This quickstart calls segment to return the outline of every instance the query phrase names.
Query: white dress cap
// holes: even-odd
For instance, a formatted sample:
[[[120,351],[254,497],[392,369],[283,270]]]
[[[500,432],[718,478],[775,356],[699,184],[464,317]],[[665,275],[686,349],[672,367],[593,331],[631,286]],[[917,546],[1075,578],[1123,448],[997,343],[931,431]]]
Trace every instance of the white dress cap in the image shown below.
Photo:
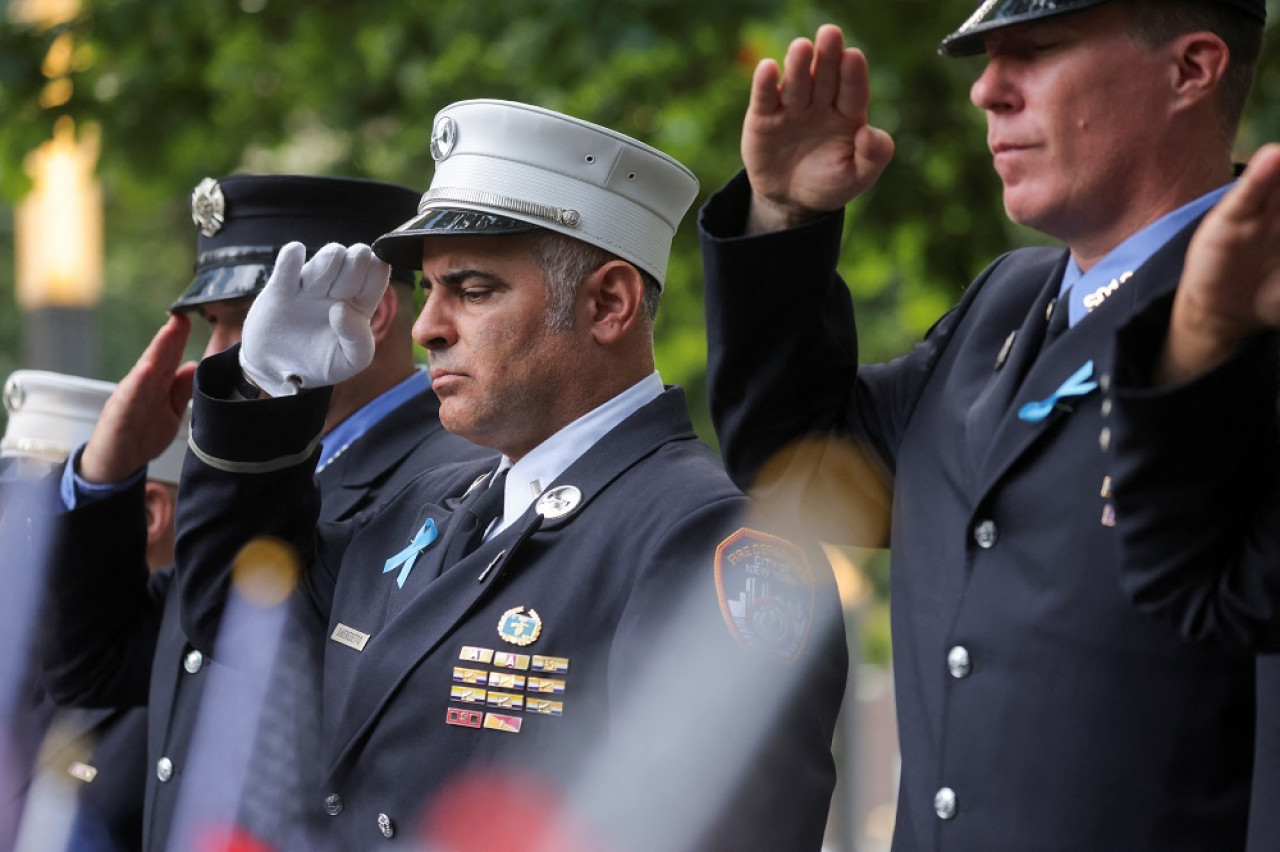
[[[53,372],[34,370],[19,370],[12,373],[5,382],[3,397],[7,418],[6,428],[0,443],[0,457],[25,459],[59,466],[77,446],[88,440],[107,400],[117,385],[113,383]],[[162,455],[148,465],[148,478],[177,485],[189,433],[189,409],[178,435]]]
[[[0,456],[26,458],[60,465],[76,446],[88,439],[108,397],[115,387],[113,383],[58,373],[34,370],[19,370],[12,373],[6,381],[3,394],[7,420],[4,436],[0,441]]]
[[[664,153],[610,129],[539,107],[501,100],[467,100],[450,105],[436,115],[431,146],[436,168],[430,187],[419,202],[418,215],[375,242],[374,250],[390,263],[420,265],[422,238],[451,234],[510,234],[538,226],[585,241],[628,261],[664,282],[672,238],[698,191],[698,180],[686,167]],[[441,215],[441,211],[473,211],[481,216]]]

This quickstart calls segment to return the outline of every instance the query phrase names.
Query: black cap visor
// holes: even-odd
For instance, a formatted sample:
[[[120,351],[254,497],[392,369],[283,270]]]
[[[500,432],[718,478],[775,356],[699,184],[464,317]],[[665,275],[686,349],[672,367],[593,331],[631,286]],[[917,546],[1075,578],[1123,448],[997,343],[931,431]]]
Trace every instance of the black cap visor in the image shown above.
[[[197,260],[195,277],[187,289],[170,307],[170,311],[185,311],[202,304],[256,295],[265,287],[281,246],[234,246],[202,253]],[[421,262],[419,258],[412,264],[393,264],[390,274],[392,278],[412,285]],[[319,246],[308,246],[306,253],[308,259],[318,251]]]
[[[207,303],[224,301],[257,294],[265,287],[272,268],[272,262],[242,264],[231,266],[220,266],[198,269],[194,279],[187,289],[170,307],[170,311],[185,311]]]
[[[505,216],[483,211],[454,208],[440,208],[426,211],[405,223],[393,231],[378,238],[373,244],[372,249],[381,259],[394,265],[420,269],[422,257],[422,240],[429,236],[508,236],[539,230],[538,225]]]
[[[1082,10],[1100,4],[1108,0],[988,0],[957,30],[943,39],[937,51],[940,55],[948,57],[960,57],[978,55],[985,51],[984,35],[993,30],[1042,18]]]

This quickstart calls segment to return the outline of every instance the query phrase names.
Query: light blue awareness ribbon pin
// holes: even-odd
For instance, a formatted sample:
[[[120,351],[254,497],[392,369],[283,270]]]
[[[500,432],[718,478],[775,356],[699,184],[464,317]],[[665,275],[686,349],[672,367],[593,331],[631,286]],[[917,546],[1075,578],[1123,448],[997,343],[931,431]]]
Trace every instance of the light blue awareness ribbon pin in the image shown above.
[[[404,550],[386,561],[382,573],[387,573],[399,567],[400,571],[396,579],[398,588],[402,588],[418,557],[439,535],[434,519],[428,518],[409,546]]]
[[[1093,373],[1094,362],[1090,359],[1073,374],[1055,391],[1045,399],[1024,404],[1019,410],[1018,415],[1019,419],[1029,423],[1038,423],[1044,420],[1060,400],[1066,398],[1084,396],[1098,387],[1098,382],[1089,380]]]

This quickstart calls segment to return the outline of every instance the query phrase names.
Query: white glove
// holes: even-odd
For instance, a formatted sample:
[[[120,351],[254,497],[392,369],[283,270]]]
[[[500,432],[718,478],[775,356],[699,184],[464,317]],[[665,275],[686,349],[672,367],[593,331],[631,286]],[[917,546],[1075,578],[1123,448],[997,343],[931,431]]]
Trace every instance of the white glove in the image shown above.
[[[281,248],[268,283],[252,304],[244,322],[239,361],[245,375],[271,396],[293,395],[300,389],[311,389],[334,384],[359,373],[371,363],[375,344],[369,321],[389,281],[390,266],[374,256],[367,245],[357,243],[348,248],[334,242],[326,245],[304,264],[305,246],[293,241]]]

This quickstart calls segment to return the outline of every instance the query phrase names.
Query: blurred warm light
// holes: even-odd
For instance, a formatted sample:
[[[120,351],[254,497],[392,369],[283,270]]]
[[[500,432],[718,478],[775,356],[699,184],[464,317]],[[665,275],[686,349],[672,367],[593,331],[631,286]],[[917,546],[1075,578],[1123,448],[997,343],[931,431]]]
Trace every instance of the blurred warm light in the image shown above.
[[[50,81],[42,88],[39,99],[40,106],[44,109],[49,109],[64,105],[70,100],[74,90],[74,85],[70,79],[62,77]]]
[[[42,66],[42,72],[46,77],[53,78],[68,74],[72,69],[72,61],[75,48],[73,36],[68,32],[63,32],[55,38],[48,51]]]
[[[298,580],[300,568],[299,559],[292,546],[280,539],[269,537],[262,537],[250,541],[235,558],[232,570],[232,581],[235,588],[247,601],[262,607],[272,607],[284,601],[292,591]]]
[[[847,611],[859,608],[871,594],[871,586],[855,560],[850,548],[823,543],[823,547],[834,574],[843,608]]]
[[[80,0],[12,0],[9,4],[9,18],[15,22],[48,28],[70,21],[79,12]]]
[[[89,128],[77,140],[74,122],[68,115],[57,120],[53,138],[28,155],[26,167],[34,182],[32,192],[17,205],[15,225],[16,235],[17,298],[21,308],[29,310],[44,307],[86,307],[98,304],[103,288],[103,246],[102,193],[94,174],[99,148],[97,132]]]

